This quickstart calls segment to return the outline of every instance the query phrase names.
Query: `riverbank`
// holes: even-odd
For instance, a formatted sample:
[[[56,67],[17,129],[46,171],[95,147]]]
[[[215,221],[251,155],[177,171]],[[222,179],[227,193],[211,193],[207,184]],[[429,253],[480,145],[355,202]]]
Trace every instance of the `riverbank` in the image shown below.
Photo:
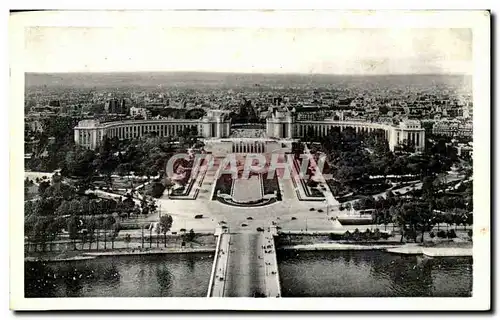
[[[410,245],[406,245],[399,247],[386,249],[387,252],[392,253],[408,255],[423,255],[431,257],[473,257],[473,252],[472,248],[452,247],[430,247]]]
[[[279,246],[278,250],[290,250],[305,251],[337,250],[341,251],[358,250],[382,250],[394,248],[399,247],[395,245],[379,244],[354,244],[332,243],[318,243],[316,244],[290,245]]]
[[[106,251],[82,252],[71,252],[59,254],[55,254],[47,253],[42,256],[31,256],[25,257],[25,261],[29,262],[40,261],[49,262],[70,261],[91,260],[99,257],[114,256],[152,255],[165,254],[205,253],[215,253],[215,247],[207,246],[209,247],[185,248],[160,248],[144,250],[135,249]]]
[[[206,247],[204,248],[186,248],[182,249],[168,248],[163,249],[143,250],[119,251],[115,252],[111,251],[105,252],[94,252],[84,253],[85,256],[90,256],[95,257],[104,256],[137,255],[162,254],[168,254],[191,253],[211,253],[216,251],[215,247]]]
[[[314,251],[326,251],[330,250],[337,251],[350,251],[373,250],[382,250],[391,253],[407,255],[423,255],[431,257],[472,257],[473,253],[472,247],[455,247],[451,246],[447,247],[428,247],[419,245],[411,244],[394,245],[388,244],[356,244],[334,243],[317,243],[315,244],[291,245],[285,245],[278,248],[278,250]]]
[[[395,254],[408,255],[423,255],[431,257],[464,257],[473,255],[472,242],[455,241],[427,242],[423,244],[417,243],[401,244],[394,239],[369,242],[353,242],[351,243],[332,241],[328,235],[324,234],[282,234],[276,238],[277,242],[277,250],[316,251],[350,251],[373,250],[380,250]],[[137,246],[132,246],[128,248],[103,249],[86,251],[47,252],[30,253],[25,259],[25,261],[69,261],[86,260],[104,256],[120,256],[143,255],[168,254],[199,253],[213,253],[216,249],[216,244],[211,242],[211,237],[207,237],[202,244],[195,247],[185,247],[179,246],[174,243],[169,243],[169,247],[145,248],[141,248]]]

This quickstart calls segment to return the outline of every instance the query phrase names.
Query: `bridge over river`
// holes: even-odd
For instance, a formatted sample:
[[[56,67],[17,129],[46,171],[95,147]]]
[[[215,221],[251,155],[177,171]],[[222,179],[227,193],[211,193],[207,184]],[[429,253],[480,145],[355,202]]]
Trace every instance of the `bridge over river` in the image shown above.
[[[215,255],[210,282],[207,295],[209,297],[281,297],[274,238],[273,234],[270,229],[266,231],[255,233],[220,233],[217,244],[217,254]]]

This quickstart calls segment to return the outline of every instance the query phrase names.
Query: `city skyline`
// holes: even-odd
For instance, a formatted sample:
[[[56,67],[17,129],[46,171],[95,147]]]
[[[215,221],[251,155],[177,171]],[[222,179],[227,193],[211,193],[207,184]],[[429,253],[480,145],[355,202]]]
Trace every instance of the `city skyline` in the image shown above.
[[[311,28],[307,29],[199,28],[88,28],[66,27],[38,27],[27,29],[25,40],[25,71],[33,73],[80,73],[89,72],[108,73],[131,72],[183,72],[265,74],[371,75],[428,74],[472,74],[472,33],[470,29],[325,29]]]

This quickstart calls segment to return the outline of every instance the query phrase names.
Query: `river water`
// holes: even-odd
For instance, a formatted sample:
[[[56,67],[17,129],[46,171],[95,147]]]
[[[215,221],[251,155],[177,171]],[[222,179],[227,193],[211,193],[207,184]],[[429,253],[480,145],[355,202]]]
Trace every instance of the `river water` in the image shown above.
[[[472,284],[472,258],[455,257],[451,258],[430,258],[422,256],[407,256],[377,251],[312,251],[308,252],[282,251],[278,255],[280,280],[281,280],[282,296],[287,297],[466,297],[471,296]]]
[[[418,256],[404,256],[377,251],[317,251],[307,252],[281,251],[278,255],[282,292],[283,297],[414,296],[470,296],[472,285],[472,258],[426,258]],[[25,263],[25,297],[202,297],[206,295],[213,259],[211,254],[196,253],[198,254],[178,254],[102,257],[91,260],[46,263],[34,262]]]
[[[25,274],[25,297],[202,297],[206,296],[214,255],[201,253],[192,254],[173,254],[101,257],[91,260],[43,263],[35,262],[26,263]]]

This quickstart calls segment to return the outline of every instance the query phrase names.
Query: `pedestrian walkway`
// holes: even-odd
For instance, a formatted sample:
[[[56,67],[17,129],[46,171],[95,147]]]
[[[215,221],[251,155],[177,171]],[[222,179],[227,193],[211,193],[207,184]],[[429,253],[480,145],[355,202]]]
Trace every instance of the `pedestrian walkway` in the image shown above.
[[[267,297],[281,297],[280,283],[276,253],[274,238],[271,232],[267,231],[261,234],[262,238],[262,248],[264,260],[265,268],[265,272],[266,294]]]
[[[209,290],[208,297],[223,297],[225,292],[226,278],[229,248],[230,235],[223,233],[218,237],[220,237],[220,241],[215,257],[214,267],[213,274],[210,276],[214,278],[212,278],[209,285]]]

